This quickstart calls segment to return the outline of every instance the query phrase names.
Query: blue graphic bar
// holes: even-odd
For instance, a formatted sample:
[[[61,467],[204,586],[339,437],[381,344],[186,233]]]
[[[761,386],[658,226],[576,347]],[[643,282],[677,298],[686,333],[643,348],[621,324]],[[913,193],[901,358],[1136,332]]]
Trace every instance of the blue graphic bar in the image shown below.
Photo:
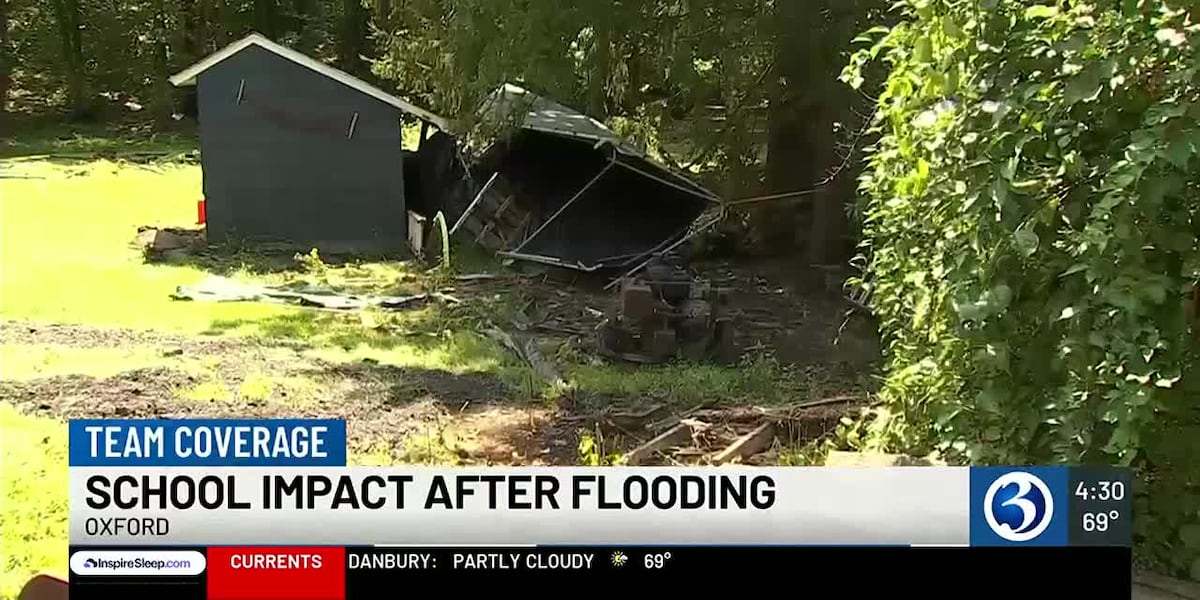
[[[211,467],[292,466],[346,466],[346,424],[341,420],[305,419],[185,419],[179,420],[99,419],[95,420],[73,420],[69,422],[69,465],[73,467],[168,467],[204,466]]]

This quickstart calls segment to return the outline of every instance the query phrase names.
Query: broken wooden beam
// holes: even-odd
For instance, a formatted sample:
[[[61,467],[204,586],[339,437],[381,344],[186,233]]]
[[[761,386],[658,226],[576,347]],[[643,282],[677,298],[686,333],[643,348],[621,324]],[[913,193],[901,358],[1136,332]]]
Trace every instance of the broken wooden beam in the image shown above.
[[[603,414],[603,419],[618,428],[629,430],[645,430],[648,422],[651,418],[662,411],[666,406],[662,404],[655,404],[643,410],[635,412],[614,412]]]
[[[925,458],[917,458],[901,454],[890,454],[875,452],[862,452],[832,451],[826,456],[825,467],[863,467],[867,468],[880,467],[909,466],[934,466],[942,463]]]
[[[551,362],[543,357],[537,346],[537,338],[525,336],[519,341],[506,332],[496,327],[492,327],[484,332],[490,337],[509,349],[527,364],[537,375],[548,383],[554,385],[564,385],[565,381]]]
[[[625,464],[632,466],[644,463],[646,459],[659,452],[675,446],[690,442],[692,438],[692,428],[685,424],[681,423],[629,452],[625,456]]]
[[[736,460],[743,460],[768,449],[775,440],[775,423],[767,422],[747,434],[742,436],[712,458],[713,464],[724,464]]]
[[[1200,584],[1176,579],[1146,571],[1136,571],[1133,576],[1135,592],[1142,592],[1134,597],[1143,596],[1148,599],[1159,598],[1177,600],[1200,600]]]

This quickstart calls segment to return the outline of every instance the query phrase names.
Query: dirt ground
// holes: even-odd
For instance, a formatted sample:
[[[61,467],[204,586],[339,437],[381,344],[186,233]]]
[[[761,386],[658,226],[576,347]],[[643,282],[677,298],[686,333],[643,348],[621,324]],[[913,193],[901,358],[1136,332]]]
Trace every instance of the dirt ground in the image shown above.
[[[770,356],[782,363],[798,365],[818,365],[852,373],[868,372],[879,357],[879,348],[873,322],[866,314],[844,299],[838,275],[820,271],[798,269],[792,261],[762,261],[750,262],[713,261],[696,263],[697,282],[727,291],[727,302],[722,313],[733,318],[737,344],[742,355]],[[585,345],[591,341],[590,335],[616,304],[613,292],[603,289],[610,279],[594,278],[568,271],[553,271],[516,279],[488,280],[459,284],[470,294],[517,294],[523,299],[522,317],[548,337],[583,336]]]
[[[25,412],[61,418],[318,417],[346,419],[352,452],[367,455],[384,454],[396,461],[477,464],[578,464],[580,433],[610,438],[627,451],[684,420],[690,424],[692,440],[679,441],[670,452],[656,452],[646,463],[696,462],[770,421],[785,445],[813,440],[827,434],[852,407],[866,398],[862,390],[847,382],[846,393],[818,406],[801,407],[812,398],[799,399],[799,407],[673,406],[669,398],[598,397],[582,390],[550,402],[513,388],[494,375],[399,368],[370,362],[332,363],[310,356],[303,345],[225,338],[189,337],[146,331],[21,322],[0,323],[2,343],[78,348],[154,347],[177,361],[161,366],[133,369],[106,378],[74,374],[0,383],[0,399]],[[854,377],[870,370],[876,351],[868,322],[845,312],[848,305],[832,299],[810,279],[791,277],[768,265],[750,269],[717,262],[700,268],[702,280],[732,290],[727,311],[734,318],[738,344],[745,356],[768,356],[785,365],[813,366]],[[615,301],[593,281],[567,281],[545,274],[459,282],[451,291],[465,298],[517,294],[522,304],[512,322],[551,345],[567,343],[583,353],[593,351],[592,333]],[[248,373],[270,373],[275,379],[316,382],[317,390],[295,390],[279,384],[254,397],[185,397],[179,393],[213,377],[234,388],[245,382]],[[780,445],[776,444],[744,462],[773,462]],[[200,360],[209,365],[202,375],[183,367],[186,360]]]
[[[563,465],[573,461],[576,453],[568,431],[555,430],[555,415],[541,402],[511,403],[513,395],[501,381],[482,375],[413,370],[367,363],[335,364],[303,356],[298,348],[234,340],[191,338],[133,330],[9,322],[2,325],[3,342],[78,347],[102,347],[152,345],[171,355],[214,359],[220,379],[230,385],[241,383],[246,372],[270,372],[279,376],[302,375],[322,383],[318,397],[300,402],[289,401],[287,387],[272,389],[269,397],[197,400],[179,397],[178,391],[196,385],[198,377],[184,369],[161,367],[134,369],[103,379],[77,374],[0,383],[0,401],[12,403],[24,412],[60,418],[160,418],[215,417],[274,418],[319,417],[347,419],[351,450],[413,457],[421,453],[421,448],[405,448],[402,442],[414,435],[466,436],[464,432],[483,432],[476,440],[437,441],[436,452],[452,452],[465,461],[503,464],[538,462]],[[446,459],[435,454],[430,460]]]

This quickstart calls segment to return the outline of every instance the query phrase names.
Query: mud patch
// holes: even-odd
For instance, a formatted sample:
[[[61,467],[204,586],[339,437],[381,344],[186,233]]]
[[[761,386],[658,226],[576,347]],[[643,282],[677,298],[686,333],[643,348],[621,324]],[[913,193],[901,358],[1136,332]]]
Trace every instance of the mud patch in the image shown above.
[[[503,383],[478,376],[459,381],[454,374],[381,367],[312,364],[307,369],[323,382],[324,393],[313,401],[297,405],[275,396],[255,403],[231,399],[191,400],[180,398],[180,391],[198,383],[195,376],[180,370],[165,368],[137,369],[106,378],[72,375],[29,380],[0,382],[0,402],[10,403],[23,412],[60,419],[87,418],[331,418],[347,420],[350,452],[385,453],[398,462],[413,457],[406,441],[411,437],[428,441],[430,431],[453,431],[457,437],[470,442],[448,448],[462,463],[511,463],[574,464],[573,428],[559,421],[559,414],[542,403],[496,403],[505,397]],[[423,388],[424,396],[397,391]],[[572,452],[555,451],[566,447]]]
[[[24,321],[6,321],[0,328],[0,342],[7,344],[36,345],[53,345],[77,348],[100,348],[150,346],[162,348],[164,352],[175,350],[197,354],[218,354],[250,345],[247,341],[215,338],[192,337],[146,330],[96,327],[80,325],[39,323]]]

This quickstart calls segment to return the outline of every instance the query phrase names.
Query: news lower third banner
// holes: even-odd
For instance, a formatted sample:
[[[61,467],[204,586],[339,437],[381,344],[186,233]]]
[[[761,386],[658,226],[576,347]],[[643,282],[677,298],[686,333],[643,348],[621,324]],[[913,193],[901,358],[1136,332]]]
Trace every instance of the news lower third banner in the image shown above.
[[[532,467],[507,468],[393,467],[347,467],[346,426],[341,420],[79,420],[70,422],[70,539],[73,547],[238,546],[605,546],[625,545],[924,546],[1129,546],[1131,537],[1131,484],[1128,470],[1110,468],[1022,467],[1001,468],[917,467],[863,469],[767,467],[620,468]]]

